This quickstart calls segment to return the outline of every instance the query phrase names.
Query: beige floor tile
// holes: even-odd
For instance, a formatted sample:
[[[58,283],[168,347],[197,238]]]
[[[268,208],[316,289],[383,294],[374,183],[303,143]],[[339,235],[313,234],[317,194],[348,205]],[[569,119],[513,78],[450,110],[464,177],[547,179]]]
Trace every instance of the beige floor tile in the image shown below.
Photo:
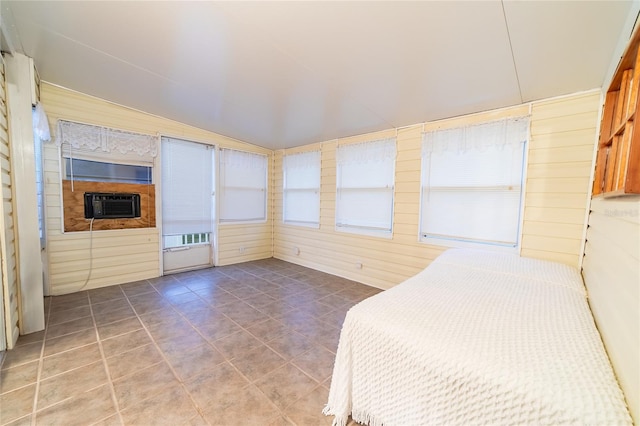
[[[29,363],[20,365],[9,369],[3,369],[0,373],[0,394],[3,394],[36,382],[39,361],[34,361]]]
[[[133,310],[130,306],[123,306],[123,307],[105,312],[94,312],[94,316],[95,322],[98,326],[118,321],[135,316],[135,312]]]
[[[171,426],[184,424],[186,419],[190,419],[198,415],[198,411],[189,397],[182,387],[177,384],[176,385],[165,388],[159,394],[138,403],[123,411],[122,416],[124,423],[128,425],[152,425],[157,426],[164,425]]]
[[[86,292],[80,292],[78,293],[73,293],[61,296],[55,296],[51,297],[51,312],[57,312],[61,311],[81,307],[79,306],[89,305],[89,300]]]
[[[164,298],[172,304],[174,305],[178,305],[193,302],[204,302],[198,295],[194,293],[190,290],[188,288],[184,287],[188,291],[177,293],[167,293],[163,294]]]
[[[21,346],[27,344],[41,342],[44,340],[45,335],[45,331],[43,330],[41,331],[32,333],[24,335],[19,336],[16,346]]]
[[[109,324],[103,325],[97,327],[100,340],[104,340],[113,337],[130,332],[141,329],[142,325],[136,316],[119,321],[114,322]]]
[[[177,304],[173,304],[174,309],[179,312],[183,314],[197,310],[208,309],[211,306],[207,302],[203,300],[198,297],[199,299],[191,301]]]
[[[68,310],[56,312],[51,312],[49,316],[47,326],[51,326],[57,324],[74,320],[80,318],[91,316],[91,309],[89,305],[85,305],[80,307]]]
[[[156,342],[160,342],[180,337],[181,336],[196,332],[193,327],[187,320],[182,319],[174,323],[154,325],[148,327],[148,331]]]
[[[246,377],[252,382],[257,380],[280,367],[286,363],[285,359],[269,348],[263,345],[259,347],[247,352],[240,356],[235,358],[230,362]]]
[[[80,331],[87,329],[93,328],[94,326],[93,318],[89,316],[70,321],[49,326],[47,330],[47,339],[58,337]]]
[[[185,386],[188,391],[194,400],[202,410],[210,409],[212,404],[219,405],[224,399],[228,392],[235,389],[241,389],[248,385],[248,381],[244,378],[227,362],[217,366],[212,369],[201,372],[185,381]]]
[[[130,283],[124,284],[120,286],[124,293],[128,297],[139,295],[145,293],[156,293],[155,288],[145,280],[141,281]]]
[[[246,328],[258,323],[268,320],[269,316],[250,306],[246,304],[247,308],[237,309],[239,310],[232,309],[228,312],[224,312],[229,318],[241,326]]]
[[[41,380],[66,372],[70,370],[84,366],[95,362],[101,360],[101,355],[97,343],[91,344],[43,358],[42,370],[41,375]]]
[[[158,342],[157,344],[162,352],[169,358],[174,356],[178,356],[195,347],[200,346],[208,342],[201,335],[194,331],[194,332],[185,334],[169,340]]]
[[[294,424],[290,422],[286,417],[280,416],[268,423],[268,426],[293,426]]]
[[[104,385],[77,395],[60,403],[38,411],[36,414],[36,424],[41,425],[63,425],[67,426],[82,425],[88,425],[105,418],[116,413],[112,400],[110,390],[108,385]]]
[[[313,426],[318,426],[331,425],[333,420],[333,416],[325,416],[322,411],[328,400],[328,392],[322,387],[318,387],[311,392],[289,406],[285,411],[286,416],[293,421],[296,425]]]
[[[35,342],[37,343],[26,344],[21,346],[17,346],[13,349],[6,352],[4,361],[2,365],[2,369],[6,369],[15,367],[19,365],[25,364],[33,361],[39,359],[42,349],[42,342]]]
[[[124,294],[119,286],[111,286],[90,290],[88,292],[89,298],[91,303],[93,304],[116,300],[119,299],[124,299]]]
[[[31,424],[92,424],[101,425],[212,424],[276,426],[326,424],[332,421],[320,413],[326,401],[334,357],[332,350],[337,341],[344,316],[352,304],[374,292],[352,282],[273,259],[215,268],[45,299],[49,313],[46,332],[21,337],[17,348],[6,355],[1,374],[2,423]],[[42,370],[36,417],[32,418],[36,373],[40,361]],[[45,358],[39,360],[43,343]],[[9,411],[4,408],[14,402]]]
[[[248,332],[242,330],[238,332],[214,341],[214,346],[228,359],[232,359],[240,356],[251,350],[261,346],[263,344]]]
[[[99,386],[107,382],[107,377],[102,360],[44,380],[40,382],[37,403],[38,410],[42,409]]]
[[[134,405],[163,391],[163,389],[171,385],[178,383],[173,374],[164,361],[142,370],[128,376],[123,377],[113,382],[116,399],[121,410],[125,409]]]
[[[169,302],[165,300],[145,300],[136,303],[132,305],[138,315],[149,313],[155,311],[163,311],[171,306]],[[143,298],[147,296],[151,296],[151,294],[145,294],[137,297]],[[155,296],[158,293],[154,293]]]
[[[114,414],[91,425],[92,426],[121,426],[125,424],[122,422],[120,414]]]
[[[93,315],[97,316],[101,316],[105,315],[110,312],[116,311],[130,307],[129,301],[125,298],[123,293],[123,298],[101,302],[96,302],[91,305]]]
[[[308,394],[317,386],[317,383],[306,375],[296,367],[291,364],[287,364],[257,381],[256,384],[261,391],[279,408],[283,410],[299,399]]]
[[[138,330],[124,334],[102,341],[104,356],[108,358],[123,352],[131,350],[141,346],[147,345],[152,342],[147,333],[143,328]]]
[[[290,332],[290,329],[282,323],[270,317],[267,321],[261,322],[252,326],[247,328],[247,330],[256,337],[265,343],[270,341],[277,337]]]
[[[123,352],[106,359],[111,379],[115,380],[119,378],[136,372],[155,364],[162,363],[163,359],[161,355],[153,344],[149,344],[129,351]]]
[[[210,341],[215,341],[223,338],[224,337],[229,336],[242,330],[242,328],[234,322],[229,319],[225,316],[224,318],[221,318],[214,323],[206,324],[197,326],[198,331],[207,339]]]
[[[169,361],[174,370],[183,381],[191,377],[205,369],[212,368],[219,364],[223,363],[225,360],[224,356],[216,349],[208,343],[191,349],[182,353],[168,356]]]
[[[155,325],[162,324],[172,323],[176,321],[182,320],[182,316],[172,308],[161,311],[156,311],[141,315],[139,317],[142,323],[147,327]]]
[[[7,423],[6,422],[6,426],[31,426],[32,422],[32,417],[34,417],[30,414],[25,416]],[[0,422],[2,417],[0,414]],[[4,423],[0,423],[0,424],[5,425]]]
[[[0,395],[0,417],[0,424],[8,423],[20,418],[26,416],[32,412],[36,385],[32,385],[26,386],[4,394]]]
[[[90,344],[97,341],[95,329],[89,329],[52,339],[46,339],[44,351],[44,356],[47,356]]]
[[[288,360],[308,351],[314,347],[313,343],[306,337],[296,332],[290,332],[282,335],[268,342],[267,345],[283,357]]]
[[[184,316],[192,325],[196,326],[204,326],[216,324],[219,321],[229,320],[223,313],[209,306],[205,307],[207,308],[184,312]]]
[[[231,389],[212,404],[213,406],[204,412],[204,418],[212,425],[227,425],[240,424],[248,426],[262,426],[271,422],[280,416],[279,411],[255,386],[250,385],[241,389]]]
[[[318,346],[294,358],[291,362],[307,374],[321,383],[331,376],[335,358],[335,354],[322,347]]]

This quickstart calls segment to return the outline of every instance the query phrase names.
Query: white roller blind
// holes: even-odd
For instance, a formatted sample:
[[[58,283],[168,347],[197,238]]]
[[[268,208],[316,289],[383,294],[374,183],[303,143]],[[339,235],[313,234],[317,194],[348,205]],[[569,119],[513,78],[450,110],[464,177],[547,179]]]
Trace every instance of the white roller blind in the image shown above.
[[[212,231],[213,171],[213,147],[207,145],[170,138],[162,138],[162,206],[163,236],[202,233],[208,233]]]
[[[395,138],[338,146],[336,154],[337,174],[336,226],[345,230],[362,231],[377,233],[390,233],[392,229],[394,181],[396,150],[396,142]]]
[[[263,155],[227,149],[221,149],[220,154],[220,222],[226,222],[266,220],[267,173],[267,157]]]
[[[524,154],[528,133],[529,119],[520,117],[495,121],[488,123],[425,133],[423,137],[422,191],[420,232],[423,239],[435,238],[502,245],[515,247],[518,241],[520,220]]]
[[[320,210],[320,190],[321,156],[320,151],[313,151],[286,155],[283,159],[283,219],[285,223],[311,226],[319,224]]]

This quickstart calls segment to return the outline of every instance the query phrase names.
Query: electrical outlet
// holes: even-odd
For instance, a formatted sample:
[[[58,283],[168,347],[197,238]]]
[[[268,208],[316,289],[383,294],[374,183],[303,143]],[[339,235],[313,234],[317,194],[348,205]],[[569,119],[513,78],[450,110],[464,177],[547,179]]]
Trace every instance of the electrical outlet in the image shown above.
[[[300,254],[300,249],[298,247],[294,247],[293,250],[293,254],[297,256],[298,255]]]
[[[363,263],[359,262],[358,262],[355,265],[357,270],[358,269],[362,269],[363,267]]]
[[[241,254],[244,254],[246,250],[245,247],[240,247],[239,251],[240,251]]]

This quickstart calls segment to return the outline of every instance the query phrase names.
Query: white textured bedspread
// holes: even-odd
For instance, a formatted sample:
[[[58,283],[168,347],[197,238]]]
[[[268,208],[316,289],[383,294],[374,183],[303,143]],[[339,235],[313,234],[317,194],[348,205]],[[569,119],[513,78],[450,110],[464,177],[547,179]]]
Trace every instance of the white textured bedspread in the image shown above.
[[[325,415],[335,415],[334,425],[345,425],[350,414],[356,422],[378,426],[440,425],[561,424],[597,425],[631,424],[631,419],[588,307],[584,285],[577,270],[565,265],[504,254],[472,250],[452,249],[442,254],[424,271],[395,287],[359,303],[348,312],[341,333]]]

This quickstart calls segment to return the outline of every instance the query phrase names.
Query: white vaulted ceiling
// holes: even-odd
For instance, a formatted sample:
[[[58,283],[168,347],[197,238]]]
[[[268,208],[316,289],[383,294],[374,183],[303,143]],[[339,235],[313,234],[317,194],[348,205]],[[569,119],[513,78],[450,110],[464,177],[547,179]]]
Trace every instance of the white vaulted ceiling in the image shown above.
[[[42,80],[272,149],[295,146],[491,109],[602,86],[624,23],[634,7],[626,1],[562,1],[336,2],[200,2],[5,1],[1,2],[3,28],[14,49],[33,58]]]

